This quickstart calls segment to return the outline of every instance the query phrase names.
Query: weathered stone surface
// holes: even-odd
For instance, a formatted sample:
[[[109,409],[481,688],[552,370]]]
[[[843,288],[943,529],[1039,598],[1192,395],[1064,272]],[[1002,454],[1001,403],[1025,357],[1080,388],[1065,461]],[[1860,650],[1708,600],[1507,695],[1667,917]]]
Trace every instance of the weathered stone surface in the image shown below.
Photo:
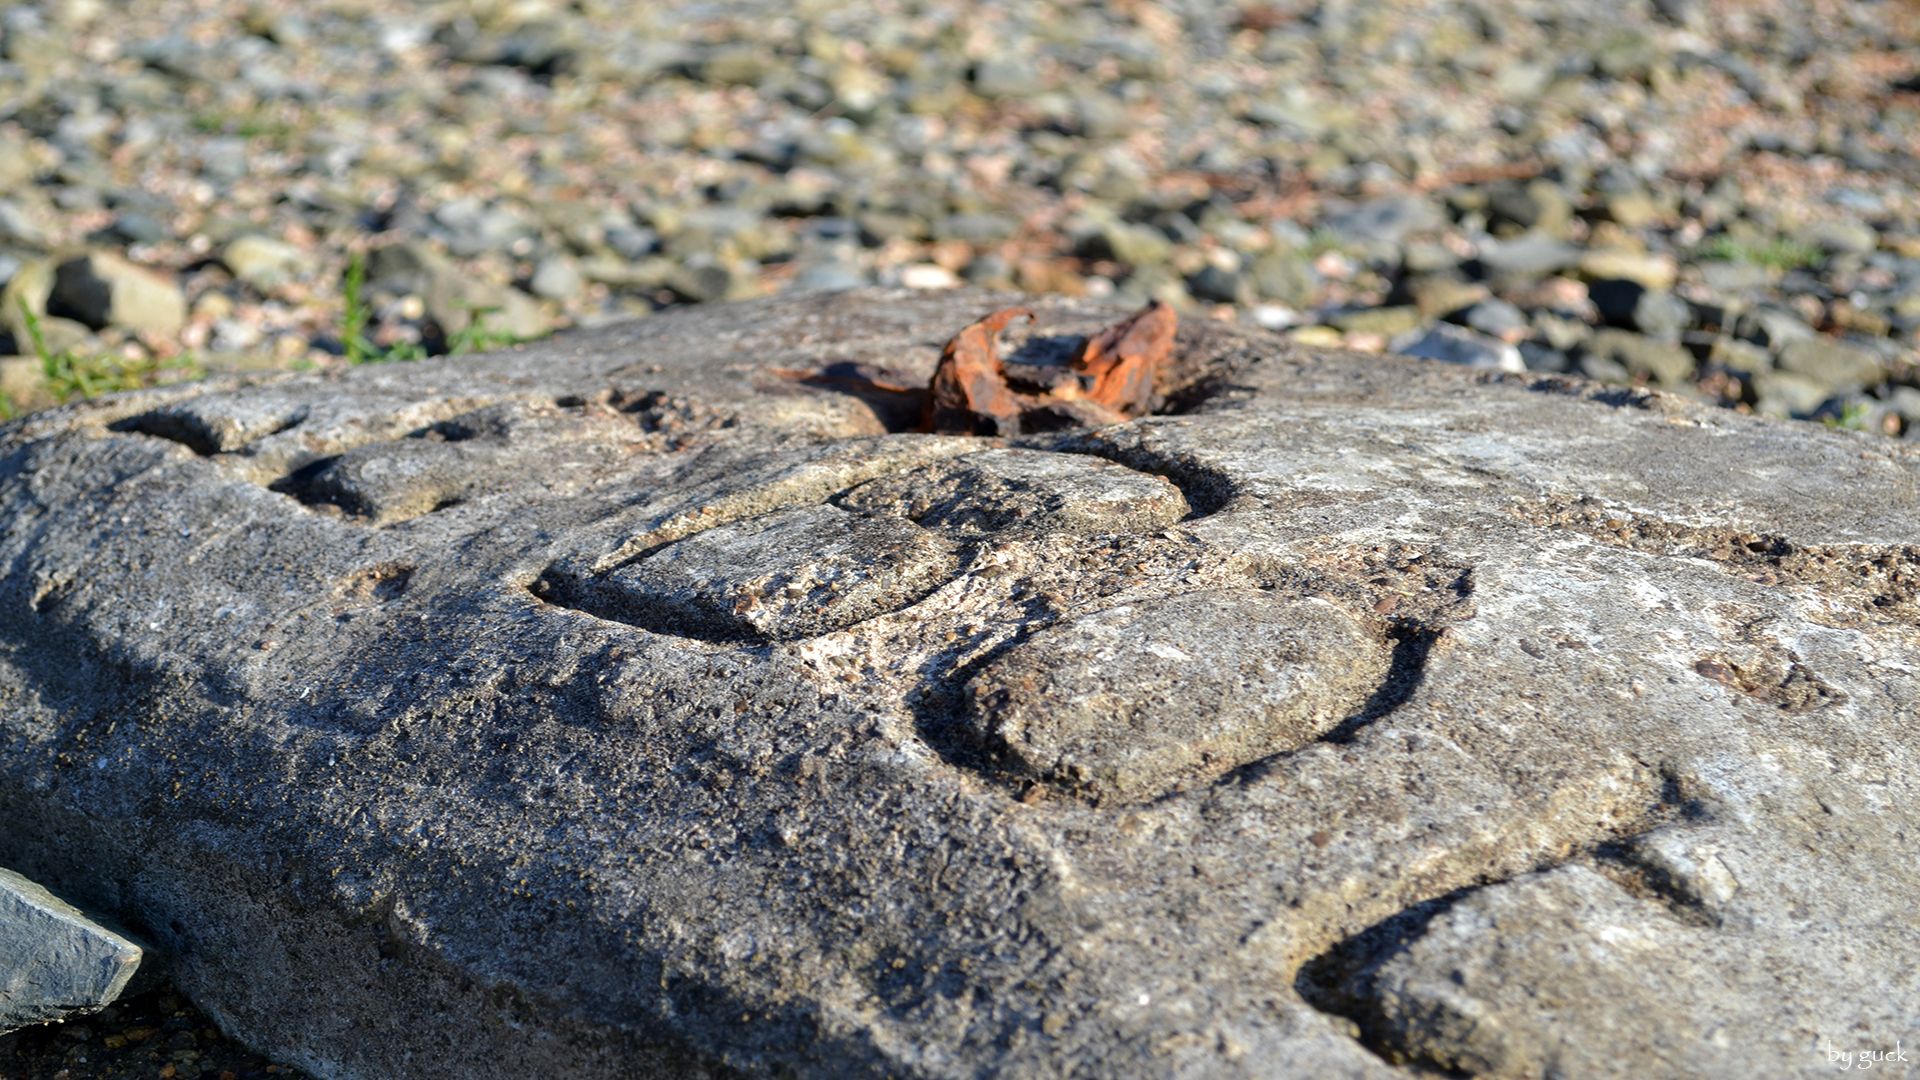
[[[820,636],[908,606],[950,579],[959,568],[958,546],[908,522],[850,513],[829,505],[786,509],[701,531],[604,574],[593,592],[603,600],[606,615],[673,633],[731,638],[793,640]]]
[[[484,357],[169,388],[33,415],[0,433],[0,858],[177,953],[179,985],[237,1035],[328,1077],[696,1074],[1395,1076],[1438,1067],[1498,1075],[1821,1075],[1826,1045],[1875,1051],[1920,1028],[1920,942],[1911,929],[1920,737],[1920,460],[1902,444],[1699,408],[1663,394],[1301,348],[1204,321],[1181,329],[1163,417],[1000,441],[891,431],[865,398],[805,381],[837,363],[929,376],[943,340],[1008,296],[864,292],[691,310]],[[1036,334],[1089,334],[1117,310],[1042,300]]]
[[[989,666],[966,687],[976,733],[990,748],[1003,749],[1022,772],[1100,795],[1140,798],[1158,795],[1197,773],[1215,774],[1300,747],[1361,710],[1388,673],[1388,650],[1357,621],[1321,599],[1283,601],[1256,589],[1202,591],[1124,603],[1042,631]]]
[[[142,961],[143,949],[122,935],[102,926],[40,886],[13,871],[0,868],[0,1034],[23,1027],[96,1011],[114,1001],[131,980]]]
[[[871,481],[849,492],[839,501],[842,506],[870,513],[897,512],[923,525],[974,537],[1020,529],[1081,533],[1146,532],[1174,524],[1191,511],[1179,488],[1164,478],[1096,458],[1020,449],[990,449]]]

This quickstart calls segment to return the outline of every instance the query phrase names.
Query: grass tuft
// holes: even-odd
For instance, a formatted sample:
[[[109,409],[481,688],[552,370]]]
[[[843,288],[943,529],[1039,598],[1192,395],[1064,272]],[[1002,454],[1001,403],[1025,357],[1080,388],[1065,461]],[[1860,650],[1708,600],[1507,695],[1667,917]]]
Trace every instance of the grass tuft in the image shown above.
[[[82,354],[66,349],[55,351],[47,345],[39,318],[23,300],[18,305],[33,354],[39,361],[44,385],[57,402],[63,403],[75,399],[90,399],[107,394],[153,386],[172,375],[193,379],[204,375],[204,369],[197,359],[190,356],[168,361],[149,359],[130,359],[106,353]],[[13,404],[10,400],[5,403],[11,411]]]
[[[1866,403],[1856,401],[1847,403],[1843,406],[1838,416],[1828,415],[1821,418],[1822,423],[1829,428],[1857,431],[1865,431],[1872,410]]]
[[[1822,260],[1822,252],[1815,246],[1784,238],[1775,238],[1764,241],[1742,240],[1728,234],[1722,233],[1709,238],[1697,248],[1696,255],[1703,260],[1749,263],[1783,271],[1818,265]]]
[[[351,256],[343,281],[344,306],[341,339],[345,357],[350,365],[421,360],[433,354],[424,346],[413,341],[382,346],[368,335],[373,319],[371,304],[365,296],[366,269],[363,255],[356,253]],[[466,326],[447,338],[446,354],[457,356],[520,344],[532,339],[486,326],[487,317],[498,312],[497,308],[476,306],[468,308],[469,319]]]

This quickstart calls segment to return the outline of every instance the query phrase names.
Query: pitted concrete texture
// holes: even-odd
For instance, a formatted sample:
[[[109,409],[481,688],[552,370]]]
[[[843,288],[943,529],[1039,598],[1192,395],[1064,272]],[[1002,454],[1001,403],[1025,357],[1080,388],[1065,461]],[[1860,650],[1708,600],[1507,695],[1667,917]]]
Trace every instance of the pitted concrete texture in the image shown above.
[[[1669,395],[1305,349],[1197,319],[1181,328],[1162,417],[1003,441],[888,430],[913,409],[833,372],[879,365],[924,382],[946,337],[1010,297],[862,292],[700,308],[480,357],[164,389],[31,416],[0,431],[0,858],[147,935],[178,958],[178,986],[251,1044],[326,1077],[783,1075],[1255,1077],[1825,1075],[1828,1046],[1867,1051],[1920,1042],[1920,799],[1920,460],[1901,444],[1695,407]],[[1125,313],[1044,300],[1028,357]]]

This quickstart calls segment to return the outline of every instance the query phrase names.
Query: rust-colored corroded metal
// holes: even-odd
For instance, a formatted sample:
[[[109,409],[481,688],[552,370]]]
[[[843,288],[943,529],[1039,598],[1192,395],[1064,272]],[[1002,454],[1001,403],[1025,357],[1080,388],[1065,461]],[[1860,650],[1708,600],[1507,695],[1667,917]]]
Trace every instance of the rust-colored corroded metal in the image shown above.
[[[1156,299],[1145,309],[1126,320],[1105,329],[1087,341],[1072,364],[1079,373],[1092,379],[1091,385],[1082,393],[1085,398],[1132,418],[1150,413],[1158,400],[1159,383],[1170,360],[1179,317],[1170,305]]]
[[[1026,308],[997,310],[963,329],[947,343],[926,394],[921,429],[943,434],[1014,435],[1023,431],[1112,423],[1151,413],[1158,403],[1178,324],[1177,313],[1163,302],[1154,301],[1141,311],[1085,340],[1069,363],[1073,376],[1040,392],[1014,390],[997,347],[997,335],[1016,319],[1036,317]],[[866,397],[879,390],[897,391],[868,371],[859,379]]]
[[[1011,434],[1018,431],[1020,417],[1030,403],[1008,387],[1004,365],[997,351],[996,336],[1016,318],[1034,319],[1033,311],[1022,308],[1008,308],[994,312],[961,330],[946,345],[931,383],[927,425],[933,432],[951,434]]]

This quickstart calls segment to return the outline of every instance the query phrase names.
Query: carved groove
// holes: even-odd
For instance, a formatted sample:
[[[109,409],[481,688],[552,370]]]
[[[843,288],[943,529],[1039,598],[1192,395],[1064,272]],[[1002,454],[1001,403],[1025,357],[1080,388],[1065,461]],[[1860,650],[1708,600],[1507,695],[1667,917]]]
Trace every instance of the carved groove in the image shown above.
[[[1161,477],[1174,484],[1188,502],[1191,511],[1184,520],[1191,521],[1206,517],[1223,509],[1236,493],[1236,486],[1227,474],[1182,455],[1170,455],[1139,446],[1119,446],[1102,432],[1076,434],[1066,438],[1039,444],[1016,440],[1016,445],[1099,458],[1145,473]]]
[[[733,645],[768,645],[773,641],[769,636],[703,620],[689,620],[682,615],[645,602],[627,591],[611,587],[596,578],[577,576],[559,568],[550,568],[529,586],[529,591],[540,602],[577,611],[601,620],[619,623],[652,633],[712,644]]]
[[[1385,965],[1422,938],[1431,924],[1478,892],[1576,863],[1593,867],[1627,891],[1667,909],[1689,925],[1703,925],[1697,903],[1630,860],[1632,842],[1676,821],[1703,818],[1704,808],[1685,795],[1676,776],[1663,770],[1652,802],[1636,817],[1599,832],[1560,857],[1546,859],[1521,871],[1489,876],[1412,902],[1390,916],[1344,938],[1300,965],[1294,975],[1294,989],[1307,1004],[1323,1013],[1350,1021],[1357,1031],[1357,1040],[1366,1050],[1393,1066],[1413,1065],[1448,1077],[1473,1075],[1405,1048],[1382,1009],[1377,981]],[[1634,879],[1623,882],[1623,871]]]
[[[971,644],[963,641],[945,658],[930,663],[921,672],[921,684],[909,695],[908,704],[922,739],[949,763],[1031,795],[1043,789],[1102,805],[1145,805],[1210,785],[1250,783],[1271,772],[1278,763],[1320,743],[1346,744],[1354,741],[1362,729],[1400,708],[1413,697],[1425,679],[1427,658],[1445,629],[1406,619],[1389,624],[1382,635],[1390,646],[1385,669],[1362,704],[1338,722],[1294,747],[1272,750],[1244,763],[1199,769],[1158,790],[1130,791],[1045,780],[1015,768],[1009,748],[980,728],[968,687],[1011,653],[1081,613],[1057,611],[1043,601],[1029,600],[1016,618],[1022,630],[962,664],[951,664],[951,656],[965,653]]]
[[[1444,630],[1401,619],[1392,624],[1385,635],[1393,644],[1387,676],[1359,710],[1320,737],[1319,742],[1345,745],[1354,742],[1360,731],[1395,711],[1411,699],[1425,680],[1428,656]]]
[[[288,496],[302,505],[315,508],[328,506],[342,509],[335,500],[336,496],[322,488],[319,483],[320,479],[343,455],[335,454],[310,461],[267,485],[268,490]]]
[[[553,566],[532,585],[537,598],[658,633],[717,643],[793,641],[834,633],[912,606],[952,580],[971,559],[971,550],[901,519],[852,513],[828,503],[777,511],[699,532],[601,572],[582,573],[564,565]]]
[[[202,416],[175,408],[164,408],[142,413],[113,422],[107,429],[117,432],[139,434],[163,439],[185,446],[198,456],[209,457],[242,449],[247,445],[292,429],[305,421],[309,412],[304,408],[298,409],[269,426],[237,433],[237,438],[226,438]]]

